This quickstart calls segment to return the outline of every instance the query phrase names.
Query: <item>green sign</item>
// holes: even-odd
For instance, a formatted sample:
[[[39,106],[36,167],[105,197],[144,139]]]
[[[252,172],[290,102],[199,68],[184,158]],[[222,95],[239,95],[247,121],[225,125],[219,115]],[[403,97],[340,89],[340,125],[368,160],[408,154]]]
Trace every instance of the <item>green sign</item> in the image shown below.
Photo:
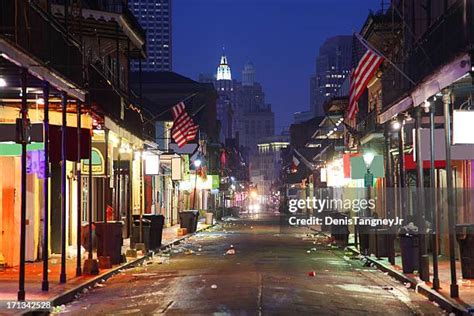
[[[104,175],[105,167],[105,162],[102,154],[99,149],[98,149],[94,147],[92,149],[92,174],[97,176],[98,175]],[[83,173],[87,174],[89,171],[89,159],[82,159],[81,164],[81,168]]]
[[[351,157],[350,162],[351,179],[364,179],[367,172],[367,167],[364,161],[363,156],[357,156],[355,157]],[[378,178],[382,178],[385,176],[384,165],[384,160],[382,155],[375,155],[375,156],[370,166],[370,172],[374,177]]]
[[[207,176],[212,178],[212,185],[211,189],[219,189],[220,182],[219,175],[209,175]]]
[[[7,143],[0,143],[0,156],[21,156],[21,144]],[[27,151],[31,151],[40,150],[44,149],[44,143],[30,143],[32,144],[27,144]]]

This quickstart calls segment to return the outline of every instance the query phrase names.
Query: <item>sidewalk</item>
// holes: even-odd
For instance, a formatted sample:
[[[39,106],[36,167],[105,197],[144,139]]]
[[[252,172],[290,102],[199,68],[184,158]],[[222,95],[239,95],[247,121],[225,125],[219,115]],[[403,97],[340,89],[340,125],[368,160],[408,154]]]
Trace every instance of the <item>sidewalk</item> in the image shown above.
[[[62,304],[66,301],[72,299],[77,292],[89,286],[102,279],[107,279],[121,269],[133,266],[146,259],[151,254],[147,254],[133,258],[127,257],[127,262],[119,265],[115,265],[112,269],[101,269],[99,275],[75,276],[76,262],[75,258],[68,259],[66,265],[67,282],[64,284],[59,284],[60,267],[61,263],[59,254],[50,258],[49,263],[49,292],[41,292],[42,273],[43,262],[26,263],[25,281],[26,301],[52,301],[54,305]],[[18,288],[18,267],[13,267],[0,272],[0,301],[16,301]],[[192,233],[182,237],[178,237],[177,233],[179,225],[174,226],[163,229],[162,249],[192,235]],[[198,232],[210,226],[200,222],[198,225]],[[0,314],[4,313],[3,306],[0,309]]]
[[[369,261],[375,265],[376,267],[402,282],[411,285],[411,287],[438,304],[449,312],[452,312],[458,315],[469,315],[468,311],[471,311],[474,306],[474,280],[468,279],[462,279],[461,268],[461,264],[459,260],[456,261],[457,281],[459,288],[459,298],[454,299],[450,297],[450,265],[448,257],[442,256],[438,256],[438,269],[441,289],[438,291],[433,290],[431,282],[424,282],[420,280],[417,274],[413,274],[403,273],[402,266],[401,257],[398,253],[395,258],[395,265],[391,265],[387,258],[377,258],[374,256],[363,256]],[[430,281],[432,281],[433,277],[432,255],[430,255]],[[359,252],[355,247],[351,246],[347,248],[354,253],[359,254]]]

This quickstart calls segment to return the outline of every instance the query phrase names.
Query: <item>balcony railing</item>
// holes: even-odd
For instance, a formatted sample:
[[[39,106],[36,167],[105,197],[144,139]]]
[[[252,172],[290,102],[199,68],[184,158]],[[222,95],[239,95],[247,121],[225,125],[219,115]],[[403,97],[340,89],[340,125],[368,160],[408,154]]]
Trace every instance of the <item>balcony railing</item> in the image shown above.
[[[373,112],[368,113],[366,117],[360,121],[357,125],[357,130],[360,134],[362,137],[368,135],[372,133],[379,133],[383,132],[383,128],[379,125],[377,123],[377,115],[375,111],[371,111]]]
[[[406,41],[409,46],[413,46],[408,50],[407,58],[399,63],[399,67],[416,83],[420,83],[425,78],[442,65],[448,62],[461,53],[469,51],[474,43],[474,17],[473,13],[474,5],[473,1],[456,0],[449,8],[446,13],[439,17],[419,39],[414,44]],[[383,85],[384,83],[384,106],[389,106],[402,97],[404,93],[407,93],[412,86],[404,77],[391,67],[388,67],[384,72]]]
[[[83,80],[82,54],[78,43],[68,36],[62,26],[53,18],[44,11],[39,5],[34,2],[26,1],[0,1],[0,36],[29,54],[40,61],[43,65],[53,69],[78,86],[82,86]]]

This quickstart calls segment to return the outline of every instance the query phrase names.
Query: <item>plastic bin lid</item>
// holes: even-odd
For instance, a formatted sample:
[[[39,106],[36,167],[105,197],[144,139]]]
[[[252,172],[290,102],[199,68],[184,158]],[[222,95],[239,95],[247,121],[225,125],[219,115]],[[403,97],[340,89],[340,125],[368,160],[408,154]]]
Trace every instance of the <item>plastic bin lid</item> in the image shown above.
[[[151,223],[151,220],[144,218],[142,218],[142,223]],[[134,222],[139,224],[140,222],[140,220],[139,219],[135,219]]]

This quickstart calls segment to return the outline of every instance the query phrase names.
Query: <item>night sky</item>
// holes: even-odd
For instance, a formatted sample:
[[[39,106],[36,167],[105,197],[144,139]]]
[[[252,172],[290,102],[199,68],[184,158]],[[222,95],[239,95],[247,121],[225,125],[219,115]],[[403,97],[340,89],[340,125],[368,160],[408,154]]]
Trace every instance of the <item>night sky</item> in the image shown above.
[[[240,80],[242,67],[248,59],[256,66],[257,80],[263,84],[267,103],[271,103],[276,116],[276,133],[293,122],[293,112],[309,110],[309,78],[315,71],[315,60],[319,47],[327,37],[344,34],[351,34],[355,31],[359,31],[366,19],[370,9],[375,11],[380,9],[381,0],[173,0],[173,70],[197,81],[199,73],[215,73],[224,44],[232,71],[233,78]]]

